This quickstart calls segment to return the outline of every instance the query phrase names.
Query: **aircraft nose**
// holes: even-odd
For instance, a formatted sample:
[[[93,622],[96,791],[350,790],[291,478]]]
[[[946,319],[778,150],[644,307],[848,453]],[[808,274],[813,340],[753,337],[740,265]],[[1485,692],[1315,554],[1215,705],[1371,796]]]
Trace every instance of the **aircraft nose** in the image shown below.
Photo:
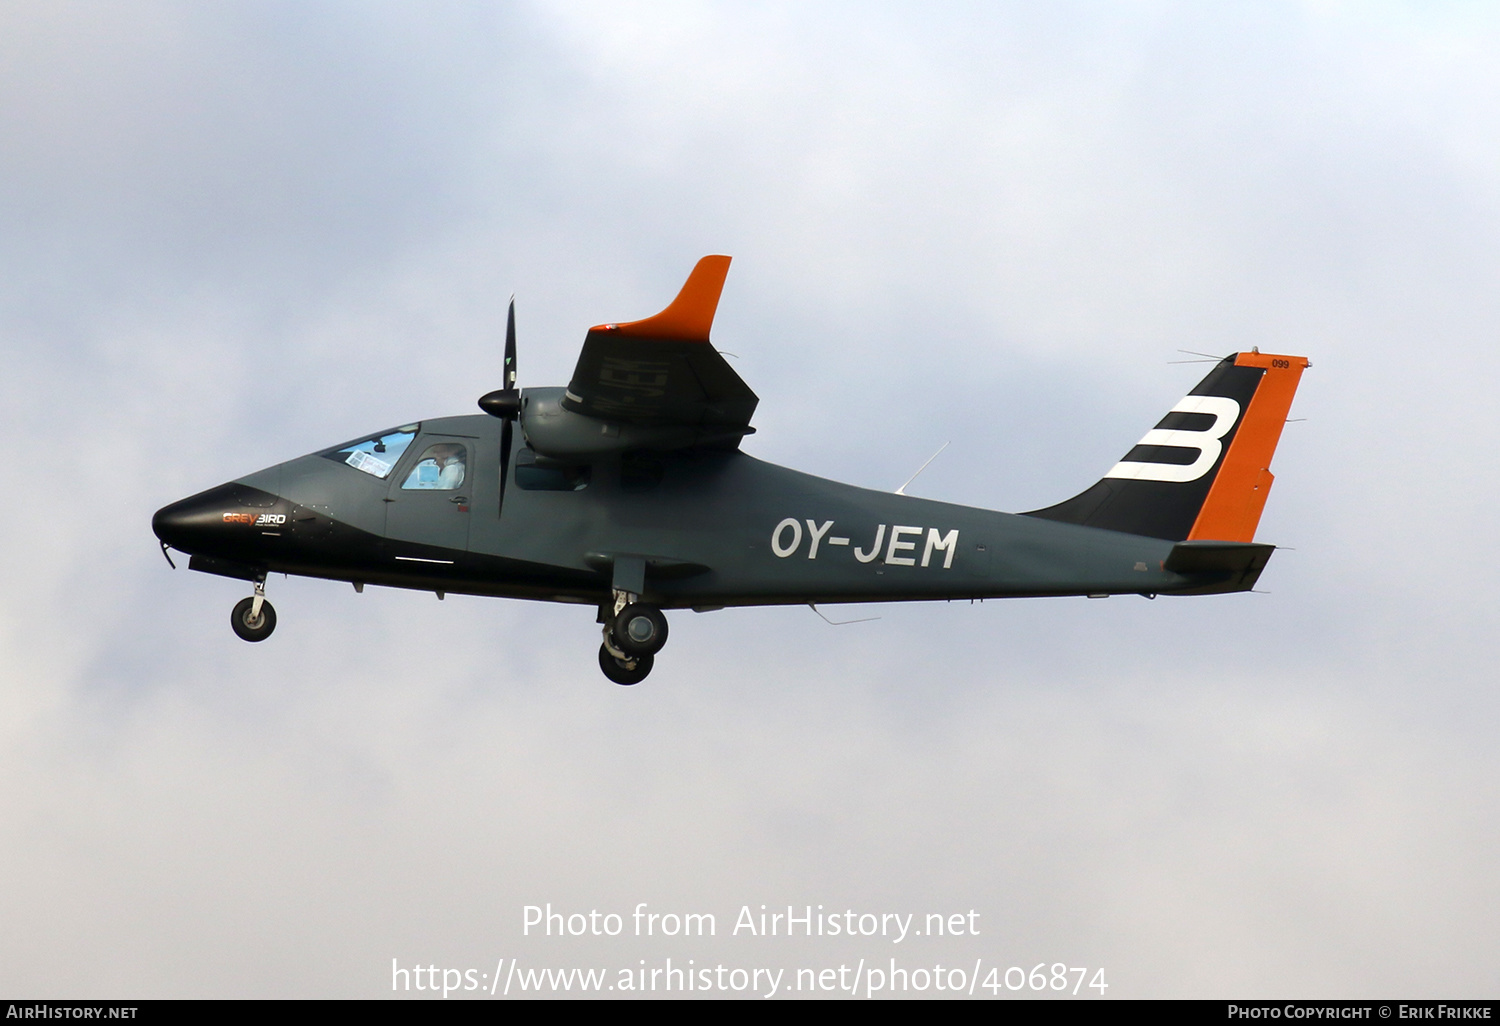
[[[158,538],[173,548],[193,554],[216,552],[223,547],[242,520],[253,519],[240,500],[240,495],[245,489],[237,484],[226,484],[167,505],[156,512],[152,520],[152,528]]]
[[[209,508],[223,503],[214,503],[200,495],[173,502],[157,511],[152,518],[152,529],[160,540],[181,551],[193,552],[206,540],[213,528],[214,511]]]

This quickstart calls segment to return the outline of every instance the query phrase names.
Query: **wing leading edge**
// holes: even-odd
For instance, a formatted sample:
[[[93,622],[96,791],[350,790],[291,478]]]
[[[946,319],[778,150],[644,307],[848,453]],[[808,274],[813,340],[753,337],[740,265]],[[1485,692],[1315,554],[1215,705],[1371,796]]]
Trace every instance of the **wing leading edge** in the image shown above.
[[[736,446],[740,437],[753,431],[749,424],[759,399],[708,340],[731,257],[713,254],[700,259],[672,304],[658,314],[638,321],[597,325],[589,330],[576,369],[562,400],[563,409],[586,416],[643,425],[696,428],[710,436],[722,436],[725,443]]]

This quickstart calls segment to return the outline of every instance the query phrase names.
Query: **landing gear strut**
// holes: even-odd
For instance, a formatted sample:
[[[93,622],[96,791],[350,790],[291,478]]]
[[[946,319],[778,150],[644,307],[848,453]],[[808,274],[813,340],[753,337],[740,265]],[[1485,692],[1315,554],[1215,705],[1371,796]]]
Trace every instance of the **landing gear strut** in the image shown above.
[[[276,625],[276,614],[274,608],[265,598],[264,579],[255,581],[253,596],[243,599],[235,605],[231,615],[231,626],[237,636],[248,642],[259,642],[270,636]]]
[[[606,677],[617,684],[632,685],[645,679],[654,665],[654,656],[666,643],[668,632],[666,617],[658,607],[638,601],[639,595],[615,589],[612,612],[608,606],[601,610],[601,620],[604,624],[603,639],[599,654],[600,667]]]

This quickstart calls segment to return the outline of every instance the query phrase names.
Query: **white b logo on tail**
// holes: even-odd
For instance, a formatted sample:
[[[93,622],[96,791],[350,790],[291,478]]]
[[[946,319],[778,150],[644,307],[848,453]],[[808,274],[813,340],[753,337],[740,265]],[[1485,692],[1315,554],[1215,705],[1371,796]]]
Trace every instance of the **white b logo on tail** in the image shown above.
[[[1228,397],[1188,395],[1172,408],[1173,413],[1209,414],[1215,418],[1213,424],[1204,430],[1152,429],[1137,444],[1143,446],[1169,446],[1198,450],[1198,456],[1190,465],[1123,460],[1115,465],[1104,477],[1109,478],[1184,483],[1196,480],[1213,468],[1222,451],[1221,440],[1235,425],[1241,410],[1239,403]]]

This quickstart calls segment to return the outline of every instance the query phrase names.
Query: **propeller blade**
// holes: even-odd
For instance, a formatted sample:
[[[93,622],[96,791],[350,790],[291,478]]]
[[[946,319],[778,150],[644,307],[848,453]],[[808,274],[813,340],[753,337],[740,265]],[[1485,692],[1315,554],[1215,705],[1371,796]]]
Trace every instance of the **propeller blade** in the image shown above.
[[[478,404],[486,413],[509,422],[518,417],[520,413],[519,392],[517,388],[515,309],[515,301],[513,296],[509,303],[504,354],[503,387],[486,394],[479,399]]]
[[[515,300],[512,295],[508,307],[504,359],[503,387],[501,391],[505,398],[503,405],[507,414],[502,426],[498,517],[503,514],[503,506],[509,475],[514,423],[519,413],[519,399],[516,387],[517,376],[516,353]]]
[[[503,391],[515,391],[517,377],[516,354],[515,303],[513,295],[509,303],[504,354],[504,377]]]
[[[503,514],[503,507],[509,472],[510,457],[512,441],[513,421],[508,419],[503,421],[500,452],[499,504],[497,510],[497,518]]]

